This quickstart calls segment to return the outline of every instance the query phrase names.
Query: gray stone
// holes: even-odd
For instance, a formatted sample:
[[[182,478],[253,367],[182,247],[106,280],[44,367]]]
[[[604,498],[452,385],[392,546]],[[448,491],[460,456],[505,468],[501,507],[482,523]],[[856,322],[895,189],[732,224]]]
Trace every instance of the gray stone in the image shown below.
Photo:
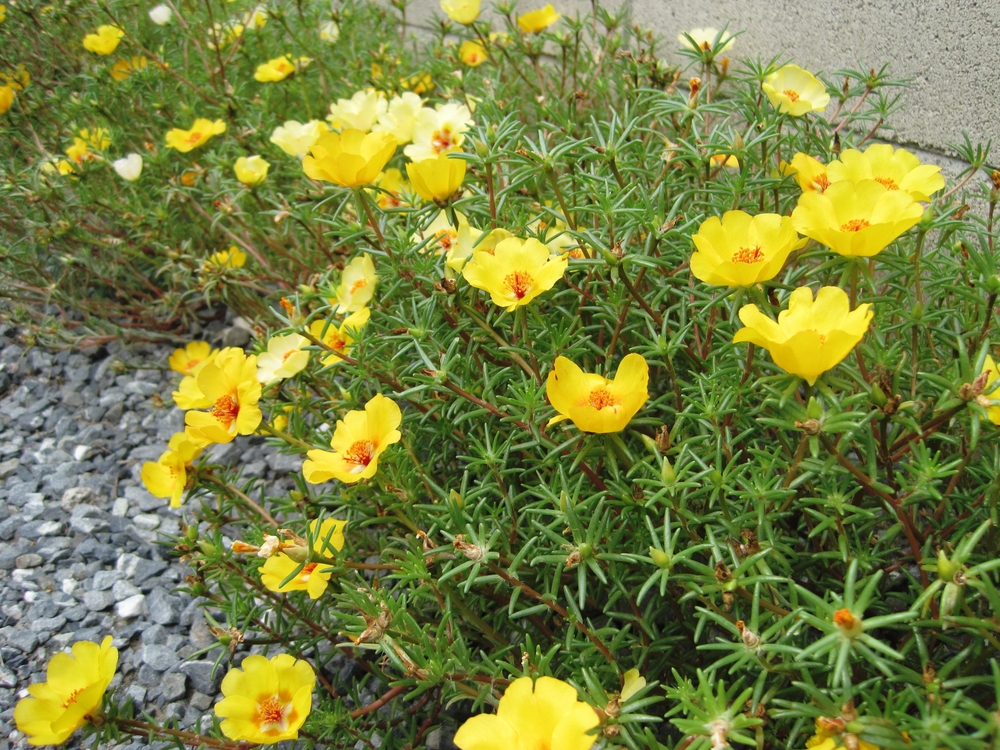
[[[172,672],[165,675],[162,680],[160,686],[160,696],[167,702],[172,702],[184,697],[186,693],[186,687],[187,677],[182,673],[176,672]]]
[[[215,700],[210,696],[200,692],[195,692],[189,700],[189,704],[196,709],[203,712],[211,708]]]
[[[132,519],[134,524],[139,530],[150,531],[154,530],[160,526],[161,520],[159,516],[154,514],[139,514]]]
[[[37,527],[36,533],[38,537],[55,536],[60,534],[64,527],[61,521],[46,521]]]
[[[66,625],[67,621],[65,617],[59,616],[54,617],[48,617],[33,619],[30,624],[31,629],[39,633],[60,631]]]
[[[19,459],[15,458],[11,458],[0,463],[0,479],[6,479],[12,475],[17,469],[20,463]]]
[[[164,672],[177,664],[179,660],[176,651],[165,645],[152,644],[143,646],[141,652],[141,659],[143,663],[148,665],[159,672]]]
[[[161,673],[152,667],[144,663],[138,668],[137,680],[139,684],[148,687],[155,687],[161,682]]]
[[[27,553],[17,557],[15,562],[18,569],[25,569],[34,568],[42,565],[44,561],[42,557],[35,553]]]
[[[101,591],[111,589],[116,582],[122,579],[122,573],[116,570],[110,570],[106,571],[99,571],[94,574],[92,582],[92,590]]]
[[[129,502],[127,498],[123,497],[119,497],[114,500],[111,512],[112,515],[116,517],[125,517],[129,509]]]
[[[37,647],[39,642],[39,638],[38,634],[32,631],[13,627],[7,627],[0,630],[0,634],[6,644],[24,653],[32,653]]]
[[[213,678],[212,673],[215,664],[210,661],[198,660],[180,664],[178,669],[189,677],[193,687],[199,692],[209,695],[214,695],[218,692],[218,688],[221,681],[221,668]]]
[[[237,347],[242,348],[249,344],[251,337],[251,331],[240,326],[232,326],[223,332],[223,343],[225,347]]]
[[[143,645],[163,645],[167,644],[168,632],[161,624],[155,624],[144,629],[141,637]]]
[[[160,574],[168,567],[166,562],[154,560],[148,560],[140,558],[135,568],[135,571],[132,577],[133,582],[137,585],[141,585],[151,578]]]
[[[30,521],[41,515],[45,510],[43,499],[43,495],[39,493],[35,493],[23,504],[21,512],[21,517],[24,522]]]
[[[150,593],[147,599],[147,605],[149,609],[151,618],[155,623],[163,625],[178,623],[180,615],[180,601],[177,597],[169,595],[163,587],[156,587]]]
[[[115,596],[109,591],[101,590],[99,591],[88,591],[83,596],[83,604],[92,612],[97,612],[105,610],[112,606],[115,602]]]
[[[94,491],[86,487],[73,487],[65,491],[62,495],[60,502],[60,507],[67,512],[73,511],[76,507],[82,504],[89,504],[96,499]]]
[[[75,531],[88,536],[101,531],[107,531],[110,527],[108,521],[99,518],[83,517],[76,517],[70,519],[70,525]]]
[[[136,683],[131,684],[126,691],[126,696],[132,699],[137,708],[142,707],[145,703],[147,692],[146,688]]]
[[[268,465],[273,471],[280,472],[298,472],[302,470],[303,457],[299,455],[295,455],[275,453],[267,456],[266,461]]]
[[[138,587],[126,580],[118,580],[113,585],[111,590],[116,602],[120,602],[131,597],[142,594],[142,591]]]
[[[115,608],[118,616],[126,619],[130,619],[141,615],[145,609],[145,596],[142,594],[138,594],[118,602]]]
[[[0,543],[0,569],[5,570],[9,570],[14,568],[16,564],[16,559],[27,552],[30,548],[29,544],[23,540],[18,540],[17,542],[11,543]]]
[[[124,496],[129,501],[131,505],[139,507],[140,511],[147,512],[158,509],[165,504],[165,500],[155,497],[142,487],[134,486],[125,487]]]

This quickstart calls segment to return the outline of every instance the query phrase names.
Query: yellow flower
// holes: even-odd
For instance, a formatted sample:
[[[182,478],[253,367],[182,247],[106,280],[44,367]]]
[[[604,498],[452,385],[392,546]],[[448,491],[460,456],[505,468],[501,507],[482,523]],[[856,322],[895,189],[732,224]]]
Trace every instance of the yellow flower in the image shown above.
[[[796,231],[817,241],[843,256],[871,257],[879,253],[903,233],[919,222],[923,214],[923,208],[906,192],[899,190],[891,191],[875,180],[864,180],[857,183],[846,181],[832,183],[823,193],[803,192],[792,215],[792,222]]]
[[[24,64],[18,64],[16,72],[12,74],[6,73],[0,73],[0,79],[5,85],[9,85],[14,91],[21,91],[30,84],[31,77]]]
[[[781,270],[791,252],[804,246],[808,240],[799,238],[792,226],[792,218],[775,214],[758,214],[752,217],[743,211],[728,211],[721,219],[713,216],[702,223],[698,231],[692,238],[697,249],[690,259],[691,274],[705,283],[720,286],[750,286],[774,278]]]
[[[295,72],[304,68],[312,60],[307,57],[300,57],[294,62],[286,55],[271,60],[257,67],[254,76],[255,80],[262,82],[277,82],[283,80]]]
[[[495,229],[483,236],[483,232],[468,225],[463,214],[458,213],[459,223],[458,232],[450,239],[446,261],[447,269],[460,274],[474,251],[479,251],[492,254],[499,243],[513,237],[509,231],[501,228]],[[443,244],[443,240],[439,238],[439,244]]]
[[[9,85],[0,86],[0,114],[6,113],[12,105],[15,97],[15,93],[13,87]]]
[[[311,325],[310,333],[314,338],[321,341],[333,351],[321,360],[323,365],[328,366],[336,365],[343,361],[343,357],[338,355],[349,356],[356,335],[367,323],[370,318],[370,310],[366,306],[348,315],[339,327],[332,321],[315,320]]]
[[[337,306],[335,313],[354,312],[368,305],[373,296],[378,277],[375,271],[374,264],[369,254],[365,253],[363,256],[352,259],[345,268],[342,274],[340,283],[337,289],[337,299],[335,304],[333,300],[329,301]]]
[[[732,169],[740,169],[740,164],[738,159],[734,154],[719,153],[711,156],[710,161],[712,168],[723,166]]]
[[[215,252],[204,261],[203,266],[203,270],[207,272],[214,271],[218,271],[243,267],[246,261],[246,253],[240,250],[236,245],[232,245],[226,250]]]
[[[271,744],[298,737],[298,732],[311,711],[313,690],[315,685],[315,673],[308,663],[286,654],[280,654],[269,659],[259,655],[249,655],[242,661],[242,668],[231,669],[222,681],[221,688],[224,698],[215,705],[215,714],[223,719],[220,729],[228,739],[254,743]]]
[[[214,350],[208,342],[200,341],[189,342],[184,348],[175,349],[168,359],[168,364],[172,370],[183,375],[189,375],[194,374],[217,354],[218,350]]]
[[[424,107],[417,113],[413,130],[412,143],[404,149],[405,155],[415,162],[436,157],[460,149],[464,141],[464,135],[473,123],[471,110],[465,105],[455,102],[449,102],[432,108]]]
[[[1000,369],[991,356],[987,355],[981,373],[988,373],[986,381],[984,385],[984,398],[992,402],[1000,401],[1000,388],[991,392],[991,389],[1000,377]],[[994,403],[995,404],[986,406],[987,419],[995,425],[1000,425],[1000,404]]]
[[[291,119],[275,129],[269,140],[283,150],[286,154],[300,158],[304,157],[322,134],[328,131],[328,125],[318,120],[312,120],[306,123],[300,123]]]
[[[31,745],[59,745],[65,742],[76,729],[99,714],[104,694],[114,675],[118,659],[118,650],[112,646],[112,637],[108,634],[99,645],[86,641],[78,641],[72,648],[72,654],[61,652],[52,657],[47,666],[47,681],[30,685],[27,690],[31,697],[22,698],[15,706],[14,717],[17,728],[26,734]]]
[[[768,350],[776,364],[787,372],[804,378],[811,386],[821,374],[831,369],[844,359],[860,341],[866,332],[873,317],[870,304],[863,304],[851,312],[848,294],[836,287],[821,287],[814,300],[810,287],[799,287],[790,294],[787,310],[780,311],[777,323],[762,313],[755,304],[744,305],[739,312],[740,319],[746,327],[739,330],[732,339],[734,343],[749,342]]]
[[[478,17],[480,13],[481,0],[441,0],[440,5],[441,9],[452,21],[466,25],[472,24]]]
[[[78,165],[82,165],[84,161],[94,158],[89,149],[87,142],[83,139],[75,136],[73,145],[67,148],[65,153],[72,161]]]
[[[886,143],[871,146],[863,152],[852,149],[843,151],[838,158],[826,167],[830,182],[874,180],[891,191],[898,190],[909,194],[916,201],[929,201],[932,194],[942,189],[946,185],[939,166],[931,165],[922,165],[918,157],[904,149],[895,149]]]
[[[522,32],[527,33],[538,33],[552,25],[558,21],[561,15],[554,10],[552,4],[547,4],[543,8],[532,11],[522,15],[517,18],[518,25]]]
[[[810,750],[845,750],[845,744],[843,740],[843,733],[844,723],[841,719],[831,720],[822,717],[815,720],[815,734],[806,741],[806,747]],[[858,740],[855,750],[880,750],[879,746],[864,741]],[[827,726],[828,722],[834,726]]]
[[[411,186],[403,177],[399,169],[389,168],[380,174],[374,184],[380,189],[377,193],[377,202],[382,209],[397,208],[401,206],[409,205],[406,201],[406,194],[411,191]]]
[[[488,58],[487,52],[483,45],[473,40],[466,40],[461,45],[459,49],[459,58],[465,64],[471,67],[476,67],[485,62]]]
[[[128,78],[132,73],[145,70],[147,66],[147,59],[143,56],[134,56],[129,59],[122,59],[115,62],[109,70],[109,74],[114,80],[119,82]]]
[[[389,132],[396,138],[398,146],[408,143],[412,140],[417,116],[422,108],[424,100],[419,94],[408,91],[398,96],[394,96],[388,103],[386,111],[379,114],[376,122],[372,127],[373,132]]]
[[[461,159],[449,159],[446,154],[435,158],[407,164],[406,168],[412,187],[419,196],[425,200],[440,203],[446,203],[459,189],[463,183],[466,172],[466,162]]]
[[[257,356],[257,380],[263,384],[270,384],[293,376],[305,368],[308,363],[310,352],[302,348],[310,344],[309,340],[298,334],[271,337],[268,342],[267,351]]]
[[[308,561],[309,554],[307,549],[298,546],[282,544],[280,549],[288,549],[288,554],[280,550],[273,554],[258,553],[259,556],[266,556],[267,560],[261,570],[261,581],[269,590],[281,593],[296,591],[307,591],[311,599],[318,599],[325,591],[331,576],[330,567],[322,564]],[[336,519],[325,519],[321,525],[317,519],[310,522],[310,532],[313,539],[312,550],[316,555],[326,558],[333,558],[343,548],[345,540],[343,530],[347,522]],[[283,586],[282,582],[294,575]]]
[[[648,364],[642,356],[636,353],[631,353],[623,357],[613,381],[595,373],[584,373],[575,363],[564,357],[556,357],[553,371],[549,373],[546,384],[546,395],[558,414],[548,424],[570,419],[581,431],[602,434],[622,431],[633,417],[648,399]]]
[[[646,679],[640,675],[639,670],[634,668],[625,672],[623,676],[623,686],[620,692],[620,700],[623,702],[627,700],[645,687],[647,683]]]
[[[113,53],[118,46],[121,39],[124,35],[123,29],[110,25],[103,25],[98,28],[97,33],[87,34],[83,40],[83,47],[87,50],[96,54],[103,55],[108,55]]]
[[[384,93],[371,89],[356,92],[350,100],[338,99],[337,104],[330,104],[330,114],[327,118],[335,130],[354,129],[366,133],[371,130],[378,117],[386,112],[388,105]]]
[[[270,165],[264,158],[258,155],[248,157],[239,157],[234,165],[234,173],[239,181],[248,186],[256,186],[263,182],[266,178]]]
[[[226,131],[226,123],[220,119],[213,121],[203,118],[197,118],[189,130],[173,128],[166,135],[166,144],[167,148],[173,148],[182,153],[186,153],[204,144],[213,136]]]
[[[359,130],[347,129],[339,133],[334,132],[323,134],[311,148],[311,154],[304,157],[303,168],[307,176],[315,180],[335,183],[349,188],[373,182],[396,151],[396,140],[391,134],[384,132],[366,134]]]
[[[712,49],[714,40],[719,36],[719,32],[716,28],[707,27],[705,28],[696,28],[684,33],[678,34],[678,40],[681,45],[690,49],[707,51]],[[722,45],[721,52],[730,49],[734,43],[734,39],[732,35],[727,32],[723,32],[720,42]],[[695,40],[692,46],[691,39]]]
[[[762,88],[773,106],[782,112],[795,116],[801,116],[811,111],[823,111],[831,100],[825,86],[812,74],[796,65],[786,65],[764,78]]]
[[[246,435],[253,434],[262,420],[262,413],[257,405],[261,392],[261,386],[256,377],[257,359],[254,355],[247,356],[240,348],[230,347],[223,350],[197,374],[197,387],[214,404],[210,411],[188,411],[185,416],[186,429],[195,439],[199,438],[215,443],[227,443],[232,441],[237,434]]]
[[[281,593],[297,591],[307,591],[311,599],[317,599],[325,592],[331,575],[329,566],[313,562],[297,562],[285,554],[280,552],[267,558],[260,571],[262,584],[270,590]],[[287,583],[280,585],[287,579]]]
[[[322,40],[328,43],[334,43],[339,39],[340,35],[339,27],[336,22],[330,20],[322,24],[319,29],[320,37]]]
[[[792,175],[803,192],[814,192],[823,193],[830,186],[831,182],[827,172],[827,166],[816,159],[799,151],[793,158],[790,164],[784,165],[783,172]]]
[[[0,23],[2,23],[6,18],[6,10],[7,10],[5,5],[0,5]]]
[[[442,254],[461,259],[457,266],[460,271],[466,259],[471,256],[474,242],[482,235],[481,231],[470,226],[465,215],[460,212],[455,212],[459,223],[457,228],[453,226],[448,212],[442,210],[426,228],[420,230],[421,240],[431,236],[432,240],[425,246],[424,250],[438,255]]]
[[[454,738],[454,743],[462,750],[589,750],[598,737],[590,731],[599,726],[599,719],[593,708],[578,699],[576,689],[567,683],[551,677],[539,677],[533,685],[531,677],[524,676],[513,681],[499,701],[496,714],[480,714],[469,719],[460,727]]]
[[[400,85],[405,89],[419,95],[431,91],[435,85],[431,74],[427,72],[421,72],[413,75],[407,78],[400,79]]]
[[[156,462],[145,462],[141,471],[141,478],[148,491],[156,497],[170,498],[170,507],[179,508],[187,483],[187,468],[207,445],[206,441],[181,431],[173,436],[168,445],[168,450],[161,455]]]
[[[184,377],[180,382],[177,390],[172,392],[172,397],[176,406],[185,411],[193,409],[205,409],[211,407],[213,402],[203,394],[197,384],[197,376],[193,374]]]
[[[308,458],[303,465],[303,474],[307,482],[317,484],[335,478],[345,483],[354,483],[374,476],[378,468],[378,458],[385,449],[402,438],[398,428],[403,417],[397,403],[377,393],[365,406],[364,411],[354,410],[347,413],[343,420],[338,420],[331,442],[332,451],[312,450],[308,452]]]
[[[463,276],[472,286],[489,292],[494,303],[510,311],[529,303],[539,295],[552,287],[563,275],[568,264],[568,258],[550,259],[548,247],[533,237],[526,240],[511,238],[498,243],[493,253],[475,249],[472,261],[463,267]]]

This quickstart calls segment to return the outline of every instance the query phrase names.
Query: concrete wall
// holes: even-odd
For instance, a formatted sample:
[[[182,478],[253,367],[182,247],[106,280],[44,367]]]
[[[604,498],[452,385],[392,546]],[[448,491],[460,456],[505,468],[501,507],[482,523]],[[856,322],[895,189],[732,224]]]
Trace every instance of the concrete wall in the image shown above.
[[[896,130],[892,140],[934,153],[952,154],[948,144],[961,143],[965,131],[974,142],[992,140],[997,148],[991,163],[1000,163],[1000,0],[744,0],[616,0],[605,5],[627,5],[631,22],[653,30],[672,44],[680,31],[707,26],[721,27],[728,22],[730,31],[743,31],[731,51],[733,57],[768,58],[781,54],[812,71],[831,75],[840,68],[864,69],[888,64],[891,77],[912,79],[909,88],[901,89],[903,109],[890,118]],[[407,13],[417,24],[425,24],[435,11],[440,15],[438,0],[416,0]],[[585,12],[591,6],[587,0],[551,0],[558,11],[568,14]],[[542,6],[547,0],[520,0],[519,8],[522,12]]]

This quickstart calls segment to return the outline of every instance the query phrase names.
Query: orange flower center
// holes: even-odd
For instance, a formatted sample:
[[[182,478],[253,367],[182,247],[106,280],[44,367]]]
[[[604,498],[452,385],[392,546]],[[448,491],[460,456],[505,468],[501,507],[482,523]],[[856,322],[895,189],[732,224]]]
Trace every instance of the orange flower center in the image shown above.
[[[299,350],[295,349],[287,352],[283,355],[282,360],[283,363],[288,361],[287,360],[294,354]]]
[[[705,51],[707,51],[711,49],[711,44],[707,41],[705,41],[701,43],[701,49]]]
[[[372,462],[375,445],[371,440],[360,440],[353,442],[343,456],[345,463],[353,464],[356,466],[351,469],[351,473],[360,473]]]
[[[864,219],[853,219],[840,226],[840,231],[845,232],[858,232],[865,228],[870,226],[870,222]]]
[[[826,334],[821,334],[815,329],[807,329],[801,332],[811,332],[817,335],[820,345],[825,345],[827,337]]]
[[[833,616],[833,620],[835,624],[842,628],[849,630],[855,627],[857,619],[850,610],[844,608],[836,611]]]
[[[237,418],[239,413],[239,402],[231,395],[227,394],[219,398],[212,409],[211,414],[228,429]]]
[[[367,286],[368,282],[366,278],[360,278],[351,285],[349,292],[349,294],[352,295],[358,290]]]
[[[457,238],[457,232],[449,230],[440,230],[435,236],[440,249],[445,252],[449,251]]]
[[[193,370],[202,360],[198,359],[189,359],[186,368],[186,372],[191,373]]]
[[[524,271],[515,271],[504,277],[504,283],[518,299],[523,299],[531,287],[533,280],[530,274]]]
[[[258,702],[256,720],[261,732],[268,734],[279,734],[287,730],[288,726],[295,717],[295,709],[289,700],[283,700],[283,696],[271,695]]]
[[[200,131],[191,131],[186,140],[184,141],[188,144],[197,144],[201,142],[203,136]]]
[[[825,173],[819,175],[813,180],[812,184],[816,192],[823,193],[831,185],[828,177]]]
[[[758,263],[765,259],[765,255],[758,244],[752,248],[745,247],[740,249],[732,255],[731,259],[732,263],[751,264]]]
[[[328,336],[327,344],[333,349],[339,351],[344,350],[346,346],[346,340],[340,335],[339,331],[332,331]]]
[[[439,154],[451,149],[454,145],[452,134],[450,128],[445,127],[434,133],[431,139],[431,145],[435,152]]]
[[[889,190],[900,190],[899,186],[892,178],[886,177],[874,177],[875,181],[883,185]]]
[[[793,102],[798,101],[800,97],[799,93],[791,89],[787,89],[782,92],[786,96]]]
[[[299,577],[302,582],[308,582],[312,573],[318,565],[317,563],[309,563],[304,565],[303,569]]]
[[[62,705],[64,709],[68,708],[70,705],[75,703],[80,693],[83,692],[84,688],[78,688],[71,693],[66,700]]]
[[[590,406],[598,410],[602,409],[609,406],[617,406],[621,400],[617,398],[605,388],[598,388],[591,391],[588,398],[588,402]]]

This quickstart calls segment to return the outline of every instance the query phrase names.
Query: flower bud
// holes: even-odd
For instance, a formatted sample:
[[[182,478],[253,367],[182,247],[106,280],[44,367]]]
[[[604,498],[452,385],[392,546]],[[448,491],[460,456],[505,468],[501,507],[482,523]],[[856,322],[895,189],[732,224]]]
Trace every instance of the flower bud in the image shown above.
[[[654,547],[650,547],[649,550],[650,557],[657,566],[665,570],[671,568],[671,558],[667,553]]]

